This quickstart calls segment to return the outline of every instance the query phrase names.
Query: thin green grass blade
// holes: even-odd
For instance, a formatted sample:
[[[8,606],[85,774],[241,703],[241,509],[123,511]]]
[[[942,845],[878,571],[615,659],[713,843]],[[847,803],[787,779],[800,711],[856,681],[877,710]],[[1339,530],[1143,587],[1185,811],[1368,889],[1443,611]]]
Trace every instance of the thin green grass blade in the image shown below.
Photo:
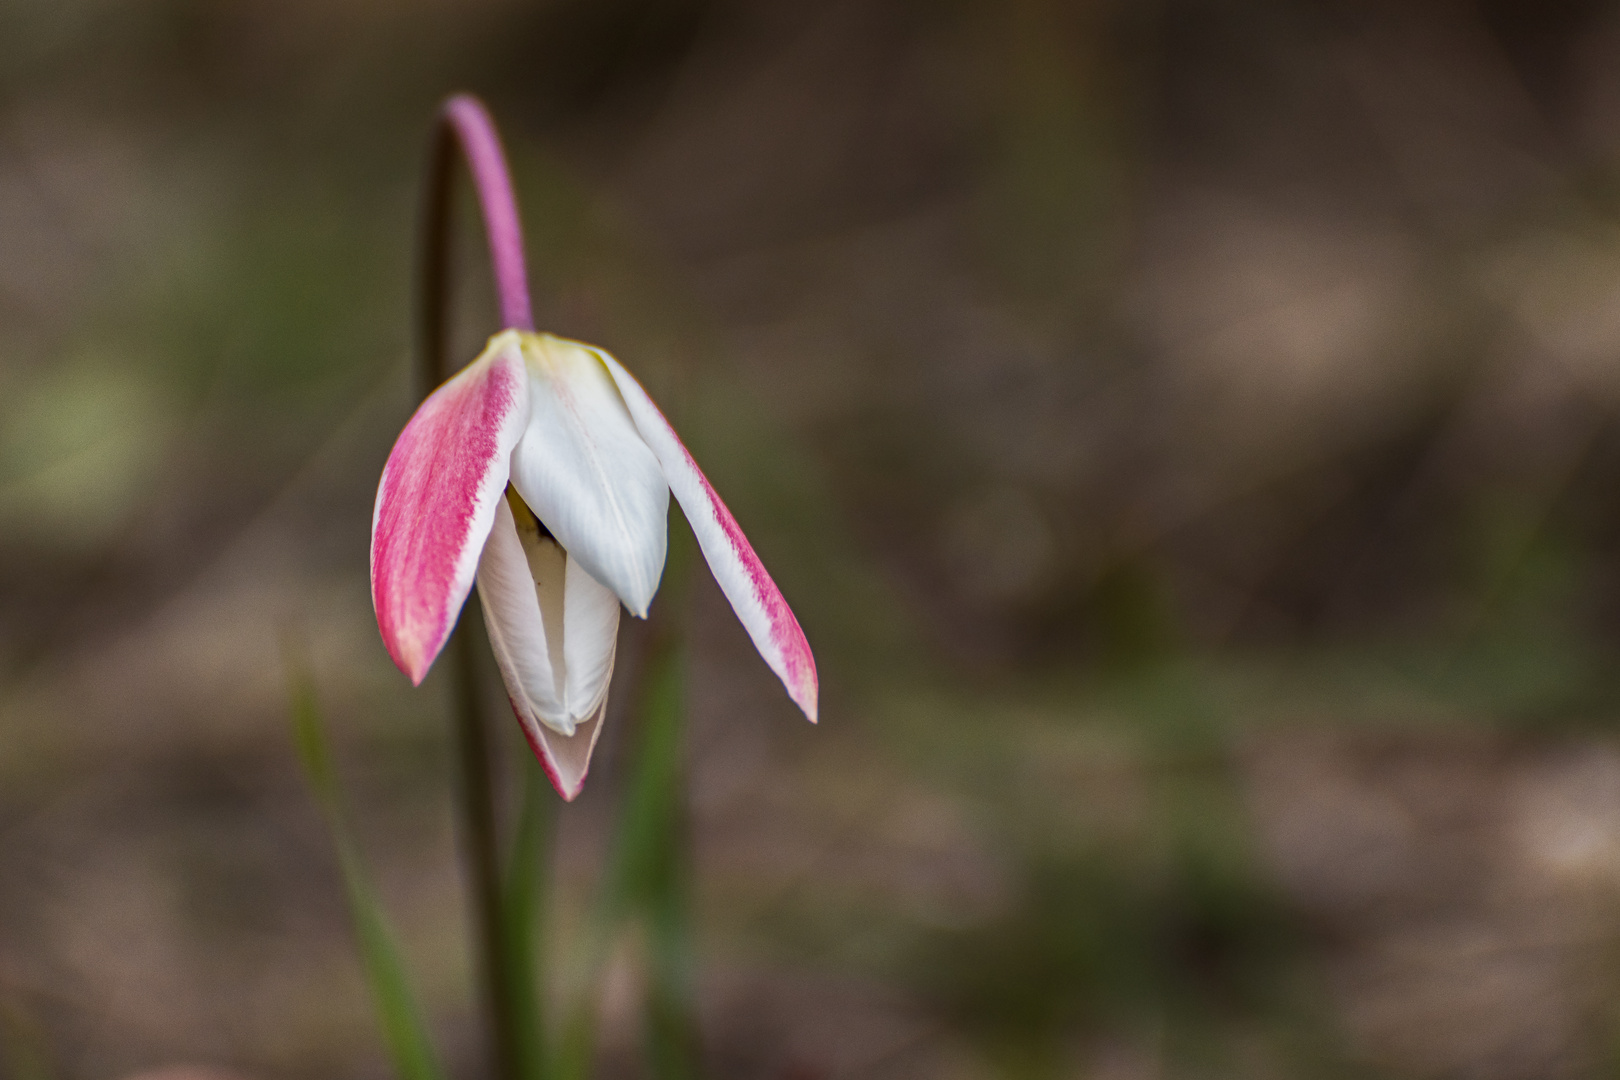
[[[688,529],[671,523],[664,581],[649,629],[650,638],[636,693],[634,750],[615,836],[600,910],[615,920],[646,909],[656,897],[670,893],[686,855],[684,820],[684,654],[680,624],[696,544]]]
[[[316,700],[312,681],[301,664],[289,663],[294,735],[303,765],[325,817],[339,859],[347,900],[363,965],[377,1007],[385,1041],[401,1080],[444,1080],[385,913],[370,883],[342,811],[339,787],[324,734],[324,727]]]
[[[522,1080],[547,1080],[549,1075],[542,996],[544,966],[540,946],[543,929],[541,898],[545,883],[543,855],[550,850],[554,816],[550,786],[538,761],[525,754],[523,793],[502,890],[502,917],[510,955],[504,971],[510,982],[507,999],[517,1016],[528,1021],[514,1026],[514,1066]]]
[[[590,1076],[594,1053],[597,1020],[593,987],[573,1008],[561,1032],[557,1054],[555,1074],[558,1080],[586,1080]]]
[[[694,965],[689,902],[691,875],[684,760],[685,650],[674,640],[652,659],[642,705],[642,758],[632,795],[629,842],[645,846],[630,855],[639,870],[640,905],[648,934],[649,969],[645,1018],[646,1055],[653,1075],[661,1080],[696,1080],[701,1071],[693,982]]]
[[[661,1080],[684,1080],[697,1075],[695,1025],[691,1023],[684,956],[687,942],[684,894],[686,856],[681,751],[683,687],[681,653],[670,635],[656,635],[643,671],[635,749],[608,865],[593,916],[586,961],[591,977],[568,1017],[561,1036],[557,1062],[557,1080],[586,1080],[591,1075],[598,1018],[596,1008],[604,969],[615,944],[633,923],[640,923],[646,932],[648,980],[644,1005],[646,1059],[653,1076]]]
[[[680,830],[677,821],[682,815],[682,696],[684,692],[681,650],[673,640],[656,641],[647,659],[639,710],[638,743],[615,839],[606,911],[617,918],[647,908],[667,893],[673,876],[678,872]]]
[[[617,837],[609,913],[621,919],[638,918],[646,932],[648,969],[644,1018],[644,1047],[648,1066],[657,1080],[694,1080],[700,1074],[698,1033],[692,989],[692,950],[689,913],[690,849],[686,818],[684,747],[685,654],[673,630],[668,627],[650,649],[639,709],[639,740]]]
[[[678,621],[685,608],[686,580],[697,549],[689,529],[672,521],[664,581],[649,629],[650,640],[636,690],[634,749],[607,866],[594,909],[585,956],[591,975],[582,994],[571,1006],[558,1042],[556,1080],[586,1080],[590,1076],[598,1021],[596,1007],[603,973],[614,945],[633,921],[641,922],[647,943],[648,977],[644,1006],[646,1059],[657,1080],[687,1080],[701,1074],[691,974],[693,970],[689,911],[690,849],[687,827],[684,758],[685,657]]]
[[[53,1080],[55,1074],[48,1038],[29,1010],[9,993],[0,993],[0,1064],[4,1065],[6,1075],[13,1080]]]

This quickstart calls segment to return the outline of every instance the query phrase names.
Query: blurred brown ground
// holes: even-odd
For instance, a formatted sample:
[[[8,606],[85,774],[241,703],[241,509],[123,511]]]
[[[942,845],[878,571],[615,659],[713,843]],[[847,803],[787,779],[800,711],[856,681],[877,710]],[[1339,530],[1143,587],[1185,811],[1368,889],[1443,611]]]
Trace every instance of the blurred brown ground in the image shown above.
[[[287,641],[311,656],[364,846],[455,1074],[478,1072],[438,681],[412,692],[379,646],[365,585],[368,518],[378,470],[409,408],[408,305],[415,170],[434,103],[455,88],[484,93],[504,127],[524,206],[542,325],[613,348],[668,407],[793,603],[816,649],[827,697],[819,730],[797,719],[706,578],[689,611],[692,804],[704,1049],[715,1078],[1314,1076],[1529,1078],[1609,1075],[1620,1060],[1620,681],[1612,677],[1620,604],[1620,9],[1590,0],[1380,3],[1213,0],[790,4],[765,0],[291,2],[4,0],[0,26],[0,1039],[7,1080],[98,1080],[190,1062],[248,1077],[383,1076],[387,1070],[349,936],[335,864],[287,737]],[[610,734],[585,796],[561,817],[553,980],[578,981],[576,941],[612,822],[625,747]],[[607,985],[602,1075],[637,1075],[634,940],[625,941]],[[463,348],[492,327],[470,242]]]

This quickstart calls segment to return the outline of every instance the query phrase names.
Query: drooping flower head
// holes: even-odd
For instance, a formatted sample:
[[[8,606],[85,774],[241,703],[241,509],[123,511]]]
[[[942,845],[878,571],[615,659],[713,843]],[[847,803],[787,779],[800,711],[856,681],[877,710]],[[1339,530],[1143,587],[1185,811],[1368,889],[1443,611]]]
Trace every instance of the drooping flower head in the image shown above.
[[[475,580],[490,638],[515,713],[559,792],[569,800],[579,792],[600,730],[614,663],[620,605],[644,618],[659,584],[667,550],[667,510],[674,494],[717,581],[762,656],[812,723],[818,710],[814,660],[796,619],[733,517],[655,404],[617,360],[601,349],[544,334],[510,329],[495,335],[479,358],[427,397],[400,436],[383,471],[374,513],[371,566],[373,599],[385,644],[401,670],[418,684],[445,643]]]

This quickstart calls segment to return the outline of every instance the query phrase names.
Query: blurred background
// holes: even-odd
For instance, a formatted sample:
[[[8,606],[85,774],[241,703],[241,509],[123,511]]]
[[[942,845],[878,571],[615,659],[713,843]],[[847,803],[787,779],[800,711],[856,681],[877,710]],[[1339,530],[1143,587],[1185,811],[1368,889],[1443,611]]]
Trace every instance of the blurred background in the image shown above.
[[[665,405],[795,607],[820,661],[823,723],[804,725],[700,568],[685,612],[696,987],[708,1075],[753,1080],[915,1077],[1588,1077],[1620,1069],[1620,8],[1591,0],[952,0],[799,4],[781,0],[0,0],[0,1070],[7,1080],[102,1080],[185,1061],[265,1080],[389,1075],[348,926],[338,868],[288,735],[288,648],[308,655],[362,843],[455,1076],[479,1074],[441,677],[413,692],[380,646],[365,580],[372,495],[392,440],[412,410],[410,283],[417,177],[432,109],[453,89],[483,93],[504,130],[526,220],[540,326],[613,349]],[[551,977],[562,994],[620,799],[639,626],[627,626],[617,711],[582,799],[559,814]],[[616,953],[602,991],[601,1077],[639,1076],[633,939]],[[469,359],[495,323],[470,216],[463,216],[462,350]]]

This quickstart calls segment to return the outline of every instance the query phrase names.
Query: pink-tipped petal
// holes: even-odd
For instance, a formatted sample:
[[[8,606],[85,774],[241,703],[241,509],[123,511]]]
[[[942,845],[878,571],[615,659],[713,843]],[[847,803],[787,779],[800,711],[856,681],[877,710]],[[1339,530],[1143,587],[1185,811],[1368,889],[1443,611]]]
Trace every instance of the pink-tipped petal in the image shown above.
[[[606,681],[602,685],[602,697],[595,709],[587,718],[577,724],[572,735],[563,735],[544,724],[525,716],[514,700],[513,705],[526,738],[560,796],[566,801],[572,801],[582,789],[596,744],[600,736],[607,707]],[[609,676],[613,658],[609,656]]]
[[[658,460],[671,491],[684,512],[714,577],[766,663],[781,679],[789,695],[813,724],[817,720],[818,682],[813,656],[797,620],[726,506],[717,495],[669,423],[638,382],[609,353],[593,349],[609,371],[641,435]]]
[[[374,510],[371,556],[372,595],[381,633],[392,659],[416,684],[420,682],[446,641],[474,581],[480,555],[508,479],[510,458],[528,420],[528,384],[517,335],[505,332],[493,338],[479,358],[431,394],[418,409],[397,440],[382,474]]]

